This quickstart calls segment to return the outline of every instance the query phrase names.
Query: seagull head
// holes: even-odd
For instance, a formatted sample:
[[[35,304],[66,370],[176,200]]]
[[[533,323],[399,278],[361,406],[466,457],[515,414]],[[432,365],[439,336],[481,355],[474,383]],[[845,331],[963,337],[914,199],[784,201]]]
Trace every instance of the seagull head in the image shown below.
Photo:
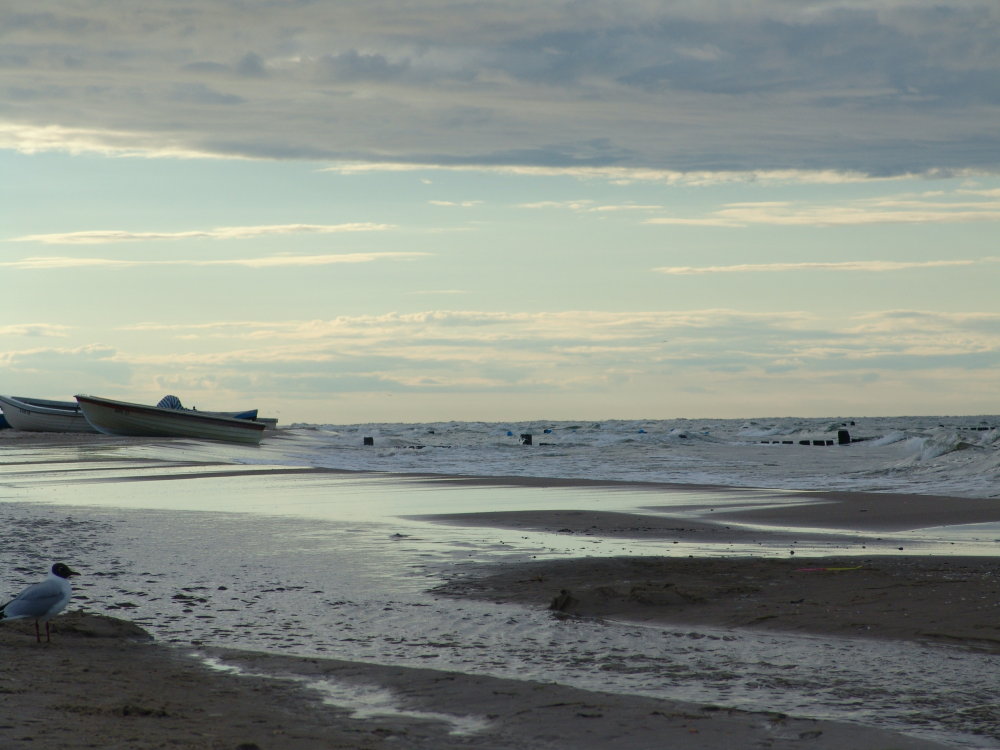
[[[57,563],[52,566],[51,572],[56,576],[61,578],[68,579],[72,576],[81,575],[65,564],[61,563]]]

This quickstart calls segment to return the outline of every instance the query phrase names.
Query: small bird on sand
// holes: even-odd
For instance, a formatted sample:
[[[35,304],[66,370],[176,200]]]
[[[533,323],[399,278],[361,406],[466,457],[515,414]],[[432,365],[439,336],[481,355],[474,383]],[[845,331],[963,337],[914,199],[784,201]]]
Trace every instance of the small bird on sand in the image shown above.
[[[62,563],[56,563],[52,567],[45,580],[27,587],[18,595],[0,607],[0,620],[35,618],[36,640],[41,643],[39,623],[45,622],[46,638],[50,642],[49,620],[63,610],[70,600],[72,593],[70,577],[80,574]]]

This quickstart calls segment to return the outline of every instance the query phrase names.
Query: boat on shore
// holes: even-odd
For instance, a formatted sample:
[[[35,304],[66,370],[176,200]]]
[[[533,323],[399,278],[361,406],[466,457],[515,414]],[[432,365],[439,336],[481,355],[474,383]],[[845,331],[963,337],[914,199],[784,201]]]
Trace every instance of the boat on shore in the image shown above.
[[[87,420],[79,404],[72,401],[61,401],[18,396],[0,396],[0,408],[10,427],[16,430],[39,432],[86,432],[93,433],[98,432]]]
[[[137,404],[86,395],[76,395],[76,400],[86,419],[98,432],[111,435],[150,437],[178,437],[255,444],[259,444],[268,424],[254,417],[238,418],[229,414]]]
[[[259,417],[257,408],[235,412],[218,412],[214,411],[202,412],[211,415],[253,420],[265,424],[266,429],[276,429],[277,425],[277,419],[273,418]],[[178,397],[169,395],[162,398],[156,405],[158,408],[173,409],[185,409]],[[191,407],[189,411],[198,411],[195,407]]]

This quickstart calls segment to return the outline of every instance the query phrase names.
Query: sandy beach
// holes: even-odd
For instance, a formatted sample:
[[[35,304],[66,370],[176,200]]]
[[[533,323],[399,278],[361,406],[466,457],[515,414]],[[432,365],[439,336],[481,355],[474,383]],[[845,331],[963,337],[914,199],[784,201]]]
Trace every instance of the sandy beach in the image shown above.
[[[324,748],[718,748],[741,747],[901,750],[951,746],[856,725],[672,701],[579,690],[555,684],[322,659],[307,659],[211,648],[189,649],[157,645],[140,629],[123,620],[75,611],[60,617],[53,642],[37,644],[28,623],[8,623],[0,632],[5,659],[3,720],[0,729],[3,747],[64,748],[283,748],[308,750]],[[625,597],[600,596],[600,605],[579,601],[557,609],[589,614],[673,618],[671,602],[635,591]],[[322,689],[330,682],[362,691],[391,691],[399,705],[389,712],[360,717],[340,707]],[[617,582],[630,567],[625,561],[614,571],[558,566],[549,573],[563,581],[582,581],[586,585],[575,589],[585,601],[591,597],[585,587]],[[525,586],[508,578],[490,578],[476,594],[533,601]],[[679,618],[701,623],[721,616],[717,603],[697,615],[683,611]],[[828,619],[815,630],[854,628],[853,624]],[[792,620],[788,626],[812,628],[818,619]],[[234,670],[228,672],[206,666],[205,657]]]
[[[182,649],[157,646],[123,621],[75,612],[62,616],[54,643],[37,645],[29,628],[9,625],[0,630],[5,662],[0,740],[4,748],[150,748],[314,750],[333,748],[719,748],[740,747],[911,750],[948,746],[864,727],[772,713],[754,713],[711,706],[579,690],[559,685],[339,661],[293,658],[250,652],[205,649],[201,653],[240,672],[227,673],[212,669]],[[406,707],[401,713],[357,717],[324,697],[323,684],[330,680],[364,691],[391,690]]]
[[[35,643],[33,623],[21,621],[0,624],[5,667],[0,678],[0,746],[7,748],[294,748],[731,748],[738,747],[878,750],[959,747],[1000,747],[1000,716],[995,705],[972,703],[953,716],[941,716],[938,731],[899,730],[814,717],[808,712],[737,710],[725,705],[582,689],[554,682],[344,659],[221,646],[206,638],[153,639],[121,600],[111,608],[82,594],[54,621],[52,643]],[[1000,557],[964,555],[857,553],[858,534],[1000,520],[990,501],[846,493],[819,497],[812,493],[782,510],[763,498],[756,509],[685,508],[675,517],[564,509],[434,514],[434,525],[539,532],[570,537],[658,540],[666,547],[691,536],[721,544],[751,535],[784,552],[783,556],[598,556],[457,566],[445,582],[429,587],[444,606],[477,600],[515,604],[559,622],[598,621],[704,628],[921,644],[981,655],[984,679],[992,680],[1000,647]],[[40,574],[49,555],[73,551],[73,565],[91,571],[114,528],[86,506],[44,505],[46,488],[89,493],[75,463],[52,467],[52,446],[42,441],[36,456],[23,444],[16,471],[8,465],[0,481],[5,595]],[[240,492],[240,470],[204,466],[160,473],[172,492],[197,492],[199,472],[217,471]],[[802,556],[789,544],[811,533],[854,545],[848,555]],[[518,491],[518,482],[546,485],[545,480],[469,479],[469,483]],[[99,481],[104,489],[139,477],[119,464]],[[208,617],[189,595],[192,602],[178,618]],[[46,479],[26,480],[25,466]],[[53,545],[53,526],[66,537]],[[749,516],[757,526],[740,525]]]

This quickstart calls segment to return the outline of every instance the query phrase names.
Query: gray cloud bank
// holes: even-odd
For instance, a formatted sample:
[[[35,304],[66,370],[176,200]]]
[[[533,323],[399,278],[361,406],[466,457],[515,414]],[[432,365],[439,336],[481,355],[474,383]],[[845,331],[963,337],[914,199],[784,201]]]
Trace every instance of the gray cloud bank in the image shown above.
[[[1000,170],[1000,8],[995,0],[758,0],[752,3],[705,0],[623,4],[602,0],[475,2],[448,0],[337,2],[234,0],[121,2],[37,0],[0,10],[0,147],[320,160],[460,166],[606,167],[687,171],[838,170],[879,176]]]

